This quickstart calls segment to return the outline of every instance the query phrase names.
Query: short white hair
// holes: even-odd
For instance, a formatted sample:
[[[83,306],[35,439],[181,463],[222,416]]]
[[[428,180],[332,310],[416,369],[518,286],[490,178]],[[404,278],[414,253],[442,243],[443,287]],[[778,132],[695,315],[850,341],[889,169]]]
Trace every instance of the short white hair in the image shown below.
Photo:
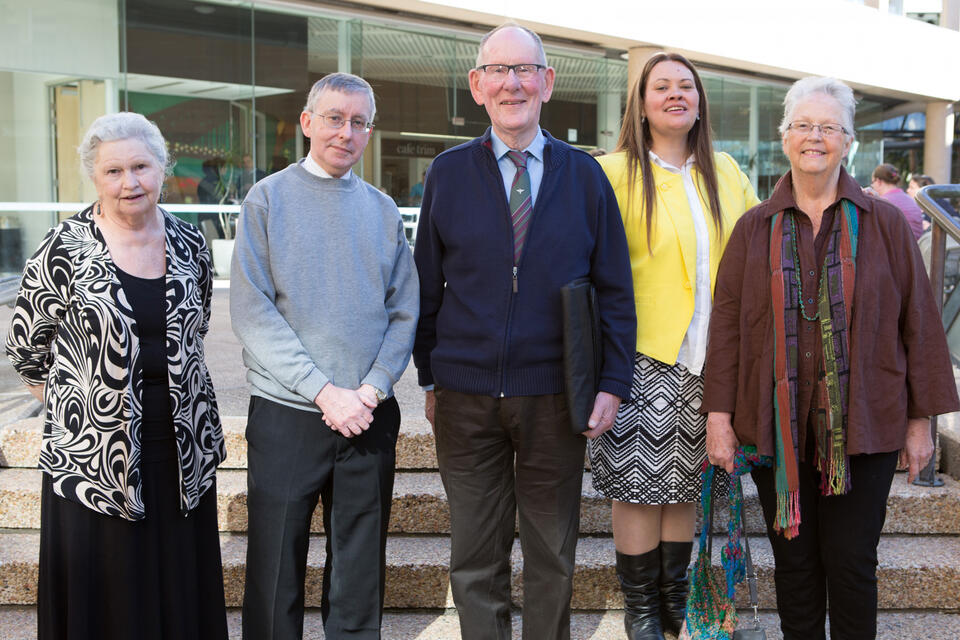
[[[88,176],[93,177],[94,167],[100,143],[131,139],[136,139],[143,143],[167,176],[172,169],[165,139],[156,124],[140,114],[131,112],[119,112],[98,117],[88,128],[78,149],[81,165]]]
[[[793,113],[799,103],[805,99],[815,94],[823,94],[832,97],[838,101],[842,110],[842,124],[850,136],[855,134],[854,124],[856,101],[852,88],[836,78],[811,76],[803,78],[795,82],[788,91],[783,101],[784,107],[783,118],[779,126],[779,131],[781,135],[785,134],[792,120]]]
[[[303,110],[309,112],[313,112],[320,95],[324,91],[337,91],[343,93],[363,93],[367,96],[370,103],[370,123],[374,120],[376,106],[374,92],[370,84],[361,77],[348,73],[337,72],[326,75],[315,83],[308,94],[307,100]]]
[[[517,29],[527,34],[534,42],[538,50],[538,59],[536,62],[547,67],[546,57],[543,45],[542,40],[538,34],[532,30],[514,22],[507,22],[486,33],[482,38],[480,42],[475,66],[479,67],[483,62],[482,56],[485,45],[492,36],[500,31],[507,29]]]

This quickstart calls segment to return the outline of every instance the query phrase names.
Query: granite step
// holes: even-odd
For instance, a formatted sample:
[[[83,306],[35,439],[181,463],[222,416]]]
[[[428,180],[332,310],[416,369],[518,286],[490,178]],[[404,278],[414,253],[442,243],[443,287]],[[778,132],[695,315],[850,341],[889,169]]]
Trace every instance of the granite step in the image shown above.
[[[0,427],[0,467],[36,468],[39,456],[42,424],[41,416],[13,421]],[[402,469],[435,469],[437,465],[432,430],[421,411],[417,413],[411,412],[408,417],[404,417],[397,443],[397,468]],[[227,458],[220,467],[227,469],[245,469],[247,465],[247,446],[244,434],[246,423],[246,416],[222,416]]]
[[[930,612],[913,613],[881,611],[878,616],[878,640],[955,640],[960,637],[960,615],[952,613]],[[389,610],[383,616],[382,640],[461,640],[460,627],[455,610],[418,611],[414,612]],[[571,617],[571,640],[623,640],[622,611],[603,612],[575,612]],[[26,606],[0,606],[0,638],[7,640],[36,640],[36,608]],[[304,622],[304,640],[324,640],[320,611],[307,609]],[[765,629],[768,640],[783,640],[776,613],[761,613],[761,624]],[[227,612],[229,640],[241,640],[241,611],[232,607]],[[521,616],[518,610],[512,616],[513,638],[521,638]],[[753,618],[742,612],[742,626],[747,625]],[[673,640],[673,636],[667,635],[668,640]]]
[[[955,537],[913,536],[886,536],[880,541],[878,570],[879,604],[880,609],[960,611],[960,540]],[[385,607],[401,609],[433,609],[450,608],[452,603],[447,576],[450,540],[442,536],[391,536],[387,546],[387,585]],[[599,611],[622,608],[622,597],[615,578],[613,541],[609,538],[582,537],[579,542],[572,604],[574,609]],[[35,604],[39,534],[35,532],[7,532],[0,535],[0,605]],[[239,606],[242,600],[246,545],[246,536],[222,534],[221,545],[228,606]],[[776,608],[772,577],[772,554],[766,538],[753,537],[750,541],[757,570],[761,606],[766,609]],[[323,536],[311,536],[306,579],[306,604],[312,607],[319,606],[325,553]],[[522,556],[517,543],[512,558],[512,587],[514,604],[522,606]],[[747,606],[746,590],[739,589],[737,599],[739,606]],[[715,552],[714,565],[719,568],[719,545]]]
[[[884,533],[889,534],[960,534],[960,483],[947,476],[943,487],[935,488],[918,487],[907,483],[905,474],[897,474],[891,489]],[[449,508],[438,472],[400,471],[396,474],[390,528],[390,533],[413,533],[436,534],[449,532]],[[0,528],[15,529],[35,529],[40,527],[40,499],[41,473],[38,469],[0,468]],[[246,471],[220,468],[217,477],[219,525],[223,532],[245,532],[247,527]],[[593,489],[590,472],[586,472],[583,479],[580,530],[581,534],[602,535],[611,533],[609,501]],[[764,534],[761,512],[754,484],[746,477],[744,486],[748,534]],[[321,509],[316,509],[311,530],[317,534],[323,531]],[[721,509],[717,514],[716,531],[725,531],[726,523]]]

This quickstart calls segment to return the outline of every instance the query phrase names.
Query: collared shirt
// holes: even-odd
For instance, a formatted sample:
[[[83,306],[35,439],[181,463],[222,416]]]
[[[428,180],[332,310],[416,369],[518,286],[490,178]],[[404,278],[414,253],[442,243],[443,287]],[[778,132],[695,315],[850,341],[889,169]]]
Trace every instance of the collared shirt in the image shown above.
[[[322,178],[334,178],[330,174],[321,167],[312,157],[309,153],[304,157],[303,166],[305,170],[312,174]],[[345,180],[349,179],[352,173],[352,169],[348,169],[346,173],[339,178]]]
[[[847,451],[850,455],[891,452],[903,448],[908,419],[953,412],[960,407],[942,324],[915,239],[901,213],[885,199],[865,195],[856,181],[841,169],[837,199],[826,211],[835,212],[840,198],[848,199],[859,208],[859,234],[850,335]],[[775,212],[796,209],[790,173],[782,177],[770,198],[748,212],[739,221],[726,248],[717,278],[701,412],[733,412],[734,429],[741,444],[756,444],[762,455],[774,455],[774,333],[770,278],[770,218]],[[819,348],[816,328],[801,322],[798,338],[798,406],[802,433],[807,422],[819,365],[813,356]],[[804,298],[815,298],[819,279],[816,273],[822,261],[825,242],[818,247],[808,219],[801,214],[798,227]],[[825,212],[820,231],[831,222]]]
[[[813,463],[814,459],[807,456],[816,427],[816,411],[819,403],[815,400],[823,357],[823,349],[819,320],[808,320],[798,313],[797,390],[796,396],[800,459]],[[814,237],[812,222],[808,214],[794,207],[794,219],[797,225],[797,250],[799,261],[798,275],[800,279],[804,305],[808,316],[815,317],[818,303],[821,272],[827,252],[829,239],[839,207],[839,201],[822,212],[819,229]]]
[[[693,155],[689,156],[681,167],[675,167],[650,150],[649,155],[652,162],[671,173],[680,174],[694,226],[697,247],[694,298],[694,312],[677,356],[677,363],[683,365],[693,374],[699,375],[702,370],[706,352],[710,314],[712,309],[712,293],[710,275],[710,238],[705,218],[705,213],[693,179],[692,170],[695,165]]]
[[[544,148],[546,141],[540,128],[538,127],[536,136],[526,148],[515,150],[528,153],[527,166],[531,187],[531,204],[535,205],[544,170],[543,160]],[[492,149],[497,160],[504,184],[504,190],[508,203],[510,199],[510,191],[516,172],[516,166],[506,153],[512,149],[501,140],[491,128],[491,139]]]

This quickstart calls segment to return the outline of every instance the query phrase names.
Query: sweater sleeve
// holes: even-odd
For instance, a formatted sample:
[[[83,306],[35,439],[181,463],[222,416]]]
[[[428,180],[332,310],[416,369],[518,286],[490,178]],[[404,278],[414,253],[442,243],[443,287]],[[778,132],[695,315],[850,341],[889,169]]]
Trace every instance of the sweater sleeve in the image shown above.
[[[44,385],[52,363],[52,346],[57,334],[57,327],[65,315],[72,285],[74,263],[60,240],[58,228],[50,230],[35,253],[26,263],[23,274],[13,316],[6,340],[6,354],[24,384],[30,386]]]
[[[591,280],[597,291],[603,340],[603,366],[600,377],[599,390],[613,394],[624,400],[629,399],[633,373],[633,358],[635,349],[637,325],[630,260],[624,227],[613,189],[603,172],[598,170],[598,179],[602,182],[601,197],[598,206],[597,239],[591,259]]]
[[[295,332],[276,307],[276,288],[271,274],[267,222],[268,212],[265,204],[248,194],[241,207],[231,266],[230,301],[231,322],[233,330],[241,342],[248,357],[252,358],[286,388],[313,403],[318,393],[329,381],[329,377],[318,368]]]
[[[436,330],[436,321],[443,297],[445,282],[442,269],[442,243],[437,233],[434,223],[436,193],[434,187],[438,182],[436,175],[436,160],[425,178],[424,192],[418,224],[417,240],[414,251],[415,262],[419,275],[420,299],[420,311],[413,354],[414,363],[418,371],[418,382],[422,387],[434,384],[430,360],[430,355],[437,343]]]
[[[370,384],[388,394],[403,373],[408,363],[415,338],[419,308],[419,285],[413,257],[407,244],[402,221],[398,219],[397,228],[397,246],[392,273],[385,293],[384,306],[388,316],[388,325],[377,356],[370,370],[362,380],[362,384]]]

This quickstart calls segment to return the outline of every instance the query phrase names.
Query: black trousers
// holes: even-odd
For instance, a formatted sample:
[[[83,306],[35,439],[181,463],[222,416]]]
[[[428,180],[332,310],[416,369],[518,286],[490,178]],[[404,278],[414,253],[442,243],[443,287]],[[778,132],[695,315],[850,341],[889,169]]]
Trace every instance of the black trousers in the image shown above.
[[[519,532],[523,558],[523,639],[528,640],[569,640],[570,603],[579,525],[579,510],[586,438],[571,432],[564,395],[497,398],[436,389],[435,433],[439,467],[451,511],[451,552],[450,575],[453,597],[459,614],[462,640],[511,640],[510,604],[511,562],[516,517],[519,510]]]
[[[253,395],[250,403],[246,436],[248,443],[248,541],[242,623],[244,640],[298,640],[302,637],[305,575],[311,518],[318,501],[322,500],[326,538],[326,554],[321,611],[327,640],[346,638],[379,639],[385,577],[385,549],[393,486],[396,443],[400,420],[399,406],[392,397],[375,409],[371,427],[358,437],[345,438],[326,425],[318,412],[302,411]]]
[[[777,603],[784,640],[810,640],[825,639],[826,602],[829,594],[831,639],[836,640],[873,640],[876,636],[877,594],[877,548],[886,513],[886,504],[897,463],[898,452],[850,456],[851,491],[844,495],[825,497],[819,492],[820,474],[814,465],[802,462],[799,466],[801,522],[798,536],[790,541],[772,530],[772,524],[776,509],[775,473],[769,468],[753,470],[752,475],[757,487],[774,556]]]

